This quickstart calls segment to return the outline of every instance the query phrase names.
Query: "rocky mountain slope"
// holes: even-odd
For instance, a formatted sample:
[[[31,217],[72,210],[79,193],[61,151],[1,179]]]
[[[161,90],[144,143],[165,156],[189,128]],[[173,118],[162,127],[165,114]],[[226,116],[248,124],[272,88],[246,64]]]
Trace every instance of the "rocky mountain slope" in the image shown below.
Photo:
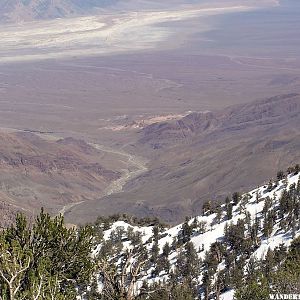
[[[260,294],[265,287],[263,283],[259,283],[258,276],[261,264],[263,272],[267,274],[268,267],[277,271],[275,261],[279,259],[280,265],[284,264],[285,254],[292,241],[300,235],[300,225],[298,216],[300,212],[300,170],[299,165],[289,169],[289,174],[279,172],[277,179],[255,189],[238,197],[234,196],[219,206],[215,207],[207,206],[202,216],[198,216],[187,220],[182,224],[170,228],[158,223],[147,225],[152,220],[139,221],[122,215],[109,218],[99,218],[96,224],[96,228],[101,236],[101,241],[94,250],[94,257],[104,258],[111,264],[115,264],[126,278],[130,278],[130,271],[137,270],[137,265],[141,264],[134,282],[134,287],[132,291],[132,299],[136,299],[146,286],[151,291],[166,290],[157,297],[148,299],[166,299],[164,295],[172,292],[172,279],[184,289],[187,278],[191,278],[191,283],[195,288],[200,299],[233,299],[236,289],[243,292],[243,288],[250,284],[251,276],[260,286]],[[259,298],[237,298],[241,299],[270,299],[267,291],[266,295],[258,294],[252,295]],[[97,287],[101,286],[100,293],[105,292],[105,283],[100,275]],[[285,286],[281,293],[287,292],[289,287]],[[297,289],[295,285],[291,286],[296,294]],[[275,289],[276,280],[270,290]],[[129,286],[125,285],[125,290],[129,291]],[[128,270],[123,269],[127,262]],[[271,279],[266,275],[267,280]]]
[[[66,205],[82,201],[87,201],[98,197],[103,194],[104,189],[112,182],[118,179],[121,175],[116,169],[107,167],[103,158],[104,153],[96,149],[82,141],[70,138],[62,139],[57,141],[45,140],[32,133],[17,132],[11,133],[1,132],[0,137],[1,141],[0,146],[0,167],[1,171],[0,178],[0,204],[3,217],[1,223],[9,222],[12,213],[18,210],[30,215],[34,214],[44,207],[54,215]]]
[[[277,170],[284,169],[300,160],[300,96],[296,94],[287,94],[243,105],[234,106],[221,111],[211,112],[195,112],[179,120],[160,122],[147,126],[140,131],[138,141],[128,148],[149,158],[149,170],[126,185],[124,193],[92,202],[90,206],[77,206],[78,211],[73,211],[70,217],[77,216],[83,211],[94,218],[101,213],[109,215],[116,212],[126,212],[140,216],[154,215],[159,216],[166,221],[175,223],[183,219],[185,215],[194,215],[201,212],[203,201],[210,199],[216,201],[223,201],[227,195],[234,191],[242,192],[246,190],[257,186],[276,174]]]
[[[300,110],[300,95],[296,94],[289,94],[287,95],[281,95],[244,105],[238,105],[224,110],[220,112],[203,112],[190,114],[179,121],[171,123],[159,123],[150,125],[143,130],[140,142],[148,144],[154,148],[162,148],[170,144],[174,143],[173,140],[186,140],[189,138],[201,138],[203,134],[207,135],[212,133],[223,134],[230,131],[249,130],[252,128],[265,128],[269,129],[268,125],[273,124],[277,124],[280,126],[284,126],[288,123],[289,119],[296,121]]]

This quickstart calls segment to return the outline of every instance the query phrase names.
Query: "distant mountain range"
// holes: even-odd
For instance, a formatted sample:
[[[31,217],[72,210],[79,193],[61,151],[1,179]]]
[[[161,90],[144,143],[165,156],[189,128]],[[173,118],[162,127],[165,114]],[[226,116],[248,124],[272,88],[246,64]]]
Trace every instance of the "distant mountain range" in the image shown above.
[[[133,9],[135,10],[141,8],[161,8],[178,5],[179,4],[190,4],[195,2],[188,0],[174,0],[170,2],[169,0],[162,3],[157,0],[148,0],[144,1],[134,0],[122,0],[124,1],[116,0],[2,0],[0,3],[0,22],[19,22],[60,18],[84,15],[93,13],[98,9],[104,9],[110,7],[114,7],[117,3],[119,9]]]
[[[154,0],[2,0],[0,3],[0,23],[7,22],[21,22],[39,20],[43,20],[76,16],[91,14],[98,10],[110,8],[125,11],[127,10],[134,11],[149,9],[172,9],[184,6],[194,5],[206,7],[209,6],[213,6],[221,4],[223,6],[235,4],[239,5],[242,3],[237,0],[224,0],[220,1],[216,0],[212,1],[208,0],[168,0],[164,1]],[[262,6],[266,4],[275,4],[270,0],[262,0],[258,2],[255,0],[248,0],[247,5]]]
[[[106,7],[107,5],[111,5],[117,2],[119,0],[63,0],[65,1],[59,0],[4,0],[0,2],[0,22],[10,21],[15,22],[57,18],[66,17],[85,14],[91,12],[93,9]]]

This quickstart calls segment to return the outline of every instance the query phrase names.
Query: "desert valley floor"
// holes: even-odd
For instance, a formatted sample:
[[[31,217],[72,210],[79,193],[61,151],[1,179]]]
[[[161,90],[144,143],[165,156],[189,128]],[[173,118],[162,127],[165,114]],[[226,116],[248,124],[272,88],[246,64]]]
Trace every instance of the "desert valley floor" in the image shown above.
[[[279,6],[276,1],[262,1],[258,10],[243,6],[237,1],[226,1],[225,7],[190,7],[182,11],[167,10],[126,14],[112,18],[84,17],[59,21],[65,27],[62,33],[53,25],[55,21],[43,21],[46,27],[36,30],[40,23],[33,22],[22,30],[16,25],[6,25],[0,31],[3,41],[0,51],[0,123],[2,139],[1,148],[1,198],[4,210],[38,211],[42,205],[55,214],[62,212],[70,223],[81,223],[95,219],[99,215],[124,211],[138,215],[157,215],[170,222],[177,222],[187,215],[199,213],[204,199],[222,200],[232,189],[242,191],[252,188],[273,176],[278,169],[285,168],[299,159],[300,140],[299,135],[300,69],[299,42],[297,36],[300,27],[295,8],[291,9],[288,0]],[[237,168],[248,171],[238,175]],[[21,183],[17,187],[12,184],[17,180]],[[86,32],[80,32],[88,26],[92,27]],[[233,163],[243,157],[238,165]],[[19,32],[13,38],[11,32]]]

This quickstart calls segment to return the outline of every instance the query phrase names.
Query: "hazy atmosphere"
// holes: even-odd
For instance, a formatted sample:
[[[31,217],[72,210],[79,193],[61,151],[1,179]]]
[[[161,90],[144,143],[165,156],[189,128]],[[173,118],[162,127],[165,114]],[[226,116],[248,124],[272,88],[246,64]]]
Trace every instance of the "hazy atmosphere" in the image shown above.
[[[170,126],[191,113],[205,114],[209,111],[215,111],[219,115],[227,115],[222,110],[231,105],[251,103],[264,99],[299,92],[300,69],[298,32],[300,25],[298,1],[188,1],[167,2],[162,5],[154,1],[117,1],[113,3],[89,3],[88,7],[82,7],[77,3],[65,2],[59,16],[54,14],[52,5],[37,6],[34,0],[27,5],[2,4],[1,11],[3,18],[1,29],[0,64],[1,125],[4,133],[17,131],[19,135],[24,132],[37,133],[45,141],[71,137],[89,143],[95,143],[121,153],[114,156],[120,162],[119,169],[110,159],[111,152],[103,152],[104,160],[96,156],[99,164],[120,174],[122,187],[109,195],[112,199],[103,198],[105,191],[95,197],[95,191],[79,196],[70,187],[66,193],[64,186],[49,190],[46,183],[49,179],[45,173],[45,183],[36,183],[34,178],[27,178],[16,194],[10,178],[18,175],[4,175],[3,197],[16,206],[26,209],[32,205],[38,210],[42,191],[47,190],[47,205],[52,211],[63,209],[67,204],[66,216],[70,222],[84,222],[90,209],[93,216],[127,210],[130,201],[130,212],[139,215],[158,215],[174,223],[186,213],[195,213],[201,209],[201,203],[206,197],[221,198],[234,187],[239,190],[254,186],[272,176],[277,169],[286,166],[297,159],[281,157],[283,149],[276,147],[276,164],[263,164],[257,159],[243,160],[243,168],[250,168],[246,178],[235,179],[235,172],[228,166],[209,179],[210,172],[222,162],[228,147],[215,133],[215,146],[208,146],[204,141],[203,133],[192,132],[189,149],[182,150],[182,141],[173,130],[166,137],[152,129],[151,124],[170,122]],[[205,153],[216,153],[209,169],[204,168],[198,181],[193,183],[193,166],[204,166],[198,159],[211,159]],[[274,139],[262,132],[253,137],[253,133],[242,134],[246,143],[269,143]],[[286,147],[288,137],[296,144],[292,131],[287,135],[279,135],[276,139]],[[169,146],[174,153],[188,153],[175,159],[164,154]],[[169,182],[168,176],[177,176],[179,181],[185,176],[186,190],[177,181]],[[191,158],[192,162],[176,175],[178,168],[183,162]],[[244,122],[254,114],[250,104],[245,116]],[[144,164],[138,166],[127,158],[131,155]],[[221,178],[229,171],[226,185]],[[55,158],[50,158],[40,150],[39,161],[44,154],[50,161]],[[217,143],[225,151],[215,151]],[[146,186],[157,186],[157,193]],[[92,201],[90,207],[84,197]],[[86,184],[84,177],[79,185]],[[248,148],[243,143],[237,147]],[[76,212],[77,201],[81,205]],[[231,130],[224,125],[229,135]],[[141,175],[148,179],[146,183]]]
[[[288,295],[300,295],[300,176],[300,0],[0,0],[0,241],[0,300],[75,300],[254,300],[287,299]]]

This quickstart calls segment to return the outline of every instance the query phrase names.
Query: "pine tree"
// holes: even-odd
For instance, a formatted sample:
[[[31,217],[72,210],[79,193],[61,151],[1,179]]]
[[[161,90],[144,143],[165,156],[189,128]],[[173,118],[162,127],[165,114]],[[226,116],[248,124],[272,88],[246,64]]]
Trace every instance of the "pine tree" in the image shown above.
[[[162,255],[166,257],[167,259],[170,254],[171,250],[170,246],[168,242],[167,241],[163,247],[163,250]]]
[[[260,281],[258,277],[257,279],[240,288],[236,291],[234,296],[236,300],[270,300],[270,295],[269,297],[270,292],[269,287],[265,279],[263,277]]]
[[[236,259],[235,265],[232,269],[231,277],[231,281],[235,289],[238,289],[244,286],[244,276],[245,260],[241,257],[238,259]]]
[[[259,241],[258,234],[260,230],[260,222],[257,216],[256,215],[253,225],[251,227],[250,236],[252,243],[255,249],[259,246]]]
[[[281,170],[277,172],[277,176],[276,176],[278,180],[280,180],[284,179],[284,172]]]
[[[203,275],[202,284],[202,288],[204,292],[204,298],[205,300],[209,300],[210,295],[212,287],[212,284],[211,277],[208,271],[205,271]]]
[[[278,293],[295,294],[300,293],[300,236],[292,241],[290,248],[283,261],[280,262],[276,269],[276,272],[273,272],[271,277],[272,283],[272,289]],[[275,253],[275,260],[277,261],[276,257]]]
[[[240,199],[241,198],[240,193],[236,192],[234,193],[233,193],[232,197],[233,205],[237,205],[239,203]]]
[[[52,218],[42,210],[40,214],[35,220],[33,226],[29,228],[25,217],[21,215],[17,216],[15,224],[0,233],[0,299],[8,299],[12,300],[23,299],[47,299],[51,296],[54,299],[74,299],[78,290],[85,290],[90,283],[92,276],[94,265],[90,255],[92,248],[92,229],[88,226],[77,229],[66,229],[64,222],[62,217],[58,217]]]
[[[237,251],[237,254],[242,254],[245,250],[245,225],[244,220],[240,219],[238,219],[236,226],[235,224],[231,224],[225,227],[224,231],[224,235],[225,241],[231,249]]]
[[[176,246],[181,246],[187,242],[190,241],[191,237],[193,233],[193,229],[191,225],[189,225],[189,218],[186,218],[185,222],[182,225],[182,227],[180,233],[178,237],[178,245]]]
[[[197,230],[198,226],[198,221],[196,216],[193,220],[192,225],[191,223],[191,227],[193,231]]]
[[[233,207],[232,202],[229,197],[226,197],[225,201],[225,205],[226,211],[227,220],[231,220],[232,218]]]
[[[184,272],[187,277],[193,278],[197,278],[199,274],[200,263],[199,260],[196,249],[195,248],[192,242],[187,242],[185,246],[186,263],[185,264]]]
[[[282,263],[285,259],[287,255],[287,247],[282,243],[280,244],[278,245],[280,246],[275,247],[274,251],[274,255],[275,263],[278,265]]]
[[[264,219],[263,232],[264,236],[268,238],[271,234],[273,229],[274,223],[274,212],[273,210],[269,210],[265,215]]]
[[[275,261],[274,252],[269,248],[266,255],[265,259],[263,263],[264,269],[263,267],[264,275],[267,277],[265,278],[270,278],[271,275],[274,267],[275,265]]]
[[[221,207],[222,206],[218,205],[215,210],[216,212],[216,221],[219,225],[221,221],[222,220],[222,216],[223,212]]]
[[[222,270],[218,272],[217,271],[216,279],[214,285],[214,291],[215,299],[218,300],[220,299],[220,294],[228,290],[230,285],[228,273],[228,270]]]
[[[207,230],[207,222],[205,221],[200,221],[198,224],[198,229],[197,231],[201,234],[205,233]]]
[[[155,241],[154,242],[151,249],[151,256],[150,261],[153,263],[155,263],[158,257],[159,253],[159,248],[158,243],[159,242]]]
[[[246,268],[246,282],[250,282],[255,281],[258,277],[259,271],[260,273],[260,267],[259,269],[260,264],[258,260],[256,258],[252,257],[249,260],[249,261]]]
[[[0,277],[4,284],[2,288],[1,294],[1,298],[4,299],[14,300],[20,298],[22,293],[21,289],[22,285],[25,280],[26,273],[29,269],[32,261],[32,252],[25,247],[21,245],[20,241],[16,240],[6,240],[5,234],[1,234],[0,239]]]

